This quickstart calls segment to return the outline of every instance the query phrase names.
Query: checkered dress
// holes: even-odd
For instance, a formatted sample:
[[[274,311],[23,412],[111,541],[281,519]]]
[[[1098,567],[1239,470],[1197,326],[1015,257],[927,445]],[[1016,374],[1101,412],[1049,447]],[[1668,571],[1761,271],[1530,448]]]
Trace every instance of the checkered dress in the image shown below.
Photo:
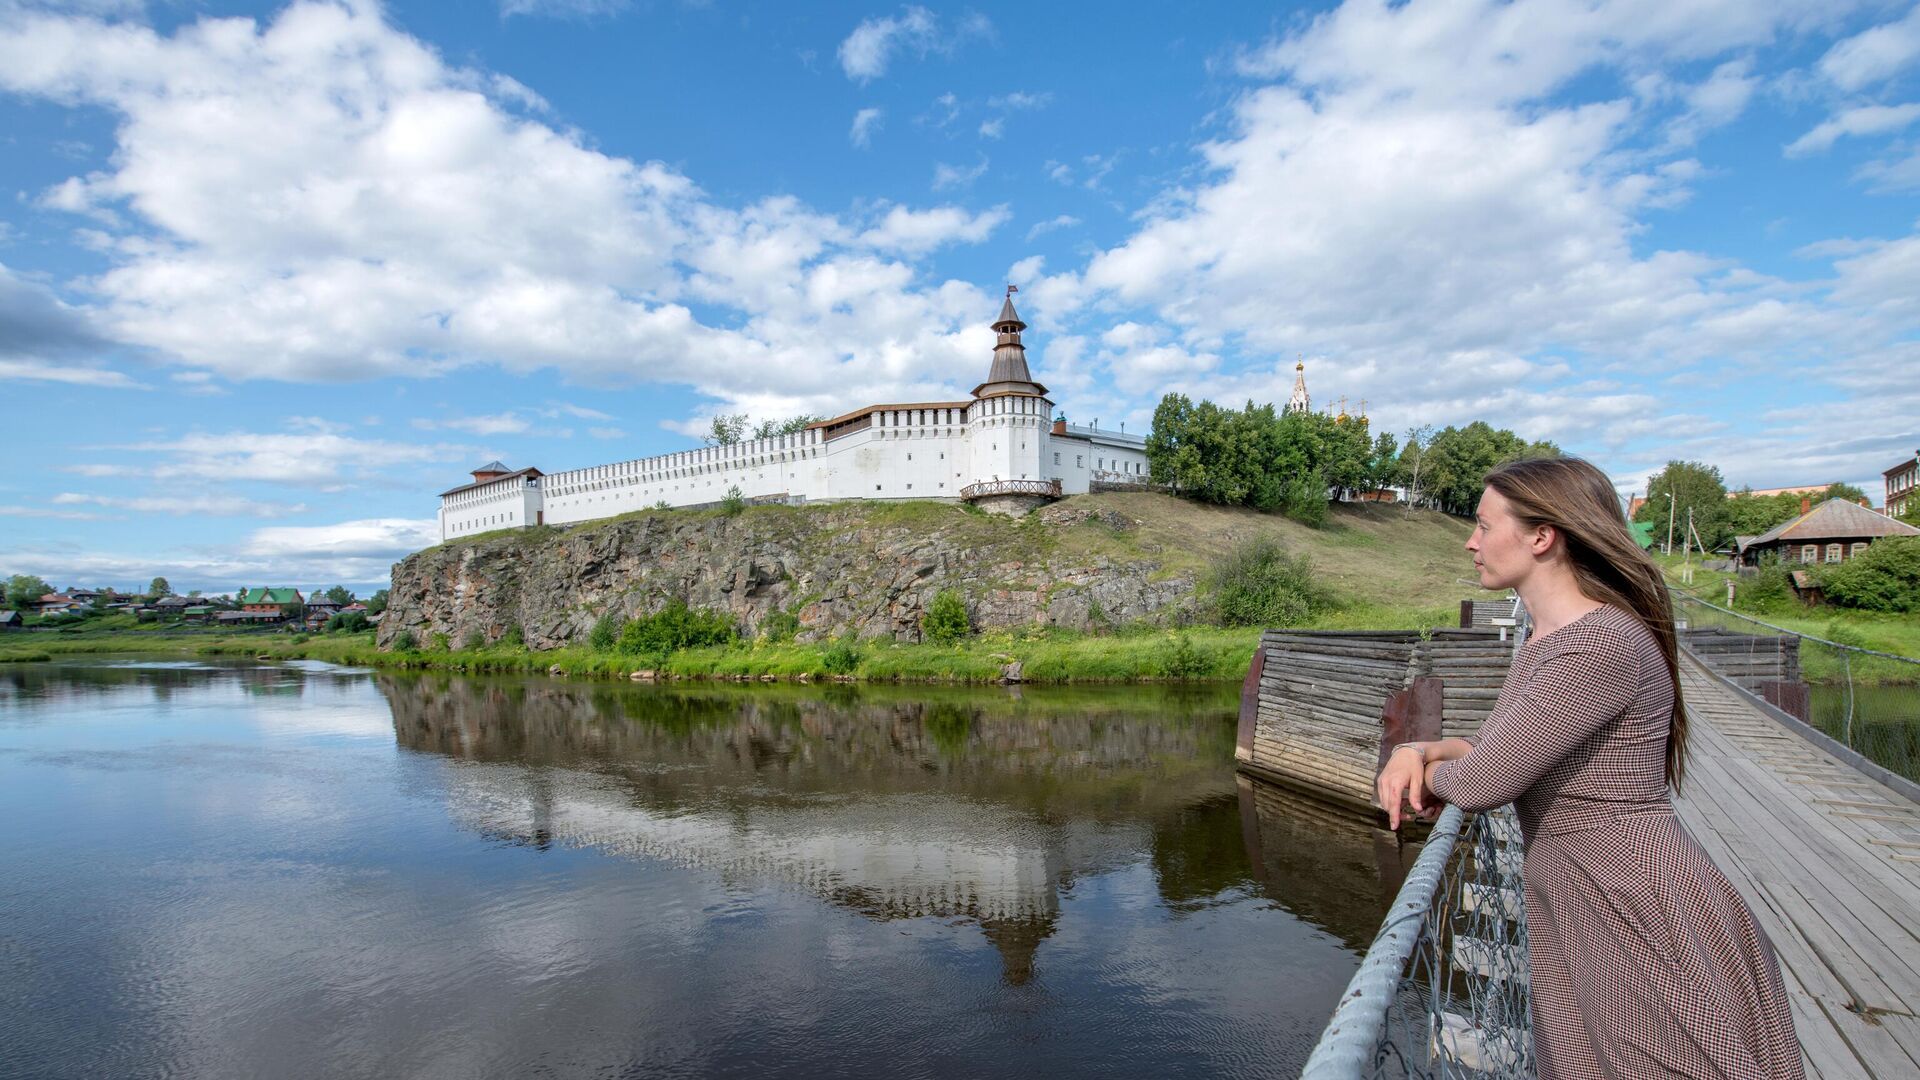
[[[1801,1055],[1777,961],[1741,897],[1674,817],[1663,769],[1674,689],[1658,643],[1634,616],[1607,605],[1523,646],[1470,754],[1434,769],[1433,792],[1471,812],[1514,802],[1526,841],[1522,872],[1530,947],[1534,1037],[1539,1076],[1545,1080],[1616,1080],[1647,1077],[1802,1079]]]

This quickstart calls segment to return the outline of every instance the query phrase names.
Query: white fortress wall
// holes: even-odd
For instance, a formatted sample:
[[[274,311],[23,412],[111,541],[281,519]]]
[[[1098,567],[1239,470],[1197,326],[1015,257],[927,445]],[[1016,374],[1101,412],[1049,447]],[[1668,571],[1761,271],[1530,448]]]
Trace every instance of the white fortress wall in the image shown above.
[[[511,475],[488,483],[478,484],[442,497],[439,514],[442,540],[498,529],[522,527],[537,523],[542,506],[539,479],[525,475]]]
[[[968,486],[1003,481],[1060,481],[1062,494],[1086,493],[1094,481],[1145,481],[1145,440],[1138,436],[1053,423],[1054,406],[1028,370],[1011,292],[994,327],[999,338],[988,378],[964,401],[872,405],[813,425],[801,432],[541,475],[534,469],[498,476],[505,466],[495,461],[474,474],[476,482],[442,494],[440,512],[442,540],[503,528],[596,520],[659,506],[680,507],[718,503],[735,487],[745,498],[808,501],[860,499],[959,499]]]

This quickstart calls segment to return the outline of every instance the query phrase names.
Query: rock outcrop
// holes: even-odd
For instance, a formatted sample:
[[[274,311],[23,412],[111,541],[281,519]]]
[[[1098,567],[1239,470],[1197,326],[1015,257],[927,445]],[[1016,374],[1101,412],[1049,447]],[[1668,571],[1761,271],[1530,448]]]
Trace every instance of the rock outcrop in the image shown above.
[[[965,598],[974,625],[981,629],[1044,625],[1083,629],[1103,623],[1170,622],[1191,609],[1196,585],[1191,575],[1165,575],[1151,546],[1126,543],[1134,520],[1110,508],[1082,509],[1071,499],[1017,521],[941,504],[847,504],[806,507],[754,507],[732,515],[717,511],[660,511],[571,527],[522,530],[445,544],[416,553],[396,565],[378,641],[386,648],[405,631],[424,645],[441,632],[458,645],[477,635],[493,642],[517,626],[534,649],[584,642],[597,620],[608,613],[627,618],[653,613],[677,598],[695,609],[726,611],[751,636],[779,612],[793,615],[802,642],[843,635],[918,641],[921,613],[941,589],[954,588]]]

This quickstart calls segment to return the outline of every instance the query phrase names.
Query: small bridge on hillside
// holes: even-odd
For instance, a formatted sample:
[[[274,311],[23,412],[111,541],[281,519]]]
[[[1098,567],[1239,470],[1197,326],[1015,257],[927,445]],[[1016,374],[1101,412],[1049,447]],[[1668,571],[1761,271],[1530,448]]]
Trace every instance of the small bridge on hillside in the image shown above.
[[[1783,632],[1704,605],[1684,602],[1682,685],[1693,729],[1688,782],[1675,811],[1748,902],[1779,955],[1809,1078],[1883,1080],[1920,1075],[1920,786],[1913,781],[1920,722],[1920,663]],[[1532,1076],[1524,923],[1518,884],[1520,843],[1510,812],[1466,816],[1450,807],[1436,823],[1303,1075],[1316,1078]],[[1472,732],[1491,709],[1513,644],[1498,628],[1427,633],[1268,633],[1246,684],[1237,756],[1241,770],[1377,814],[1371,784],[1384,744]]]

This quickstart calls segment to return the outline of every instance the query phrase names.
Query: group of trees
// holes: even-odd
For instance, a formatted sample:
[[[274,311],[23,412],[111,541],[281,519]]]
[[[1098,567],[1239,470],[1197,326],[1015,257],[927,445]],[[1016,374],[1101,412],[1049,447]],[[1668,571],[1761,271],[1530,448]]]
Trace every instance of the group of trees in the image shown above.
[[[783,420],[766,419],[754,425],[747,413],[717,414],[712,420],[709,429],[701,438],[706,446],[730,445],[750,439],[763,439],[795,434],[824,418],[809,414],[803,414]]]
[[[1146,448],[1151,479],[1200,501],[1278,510],[1314,524],[1325,518],[1328,500],[1392,486],[1408,486],[1417,502],[1454,513],[1471,513],[1477,505],[1485,473],[1503,462],[1526,456],[1558,456],[1560,450],[1550,442],[1533,442],[1480,421],[1434,433],[1430,427],[1409,432],[1404,442],[1389,433],[1371,434],[1366,418],[1283,411],[1249,401],[1244,409],[1225,408],[1205,399],[1195,404],[1184,395],[1168,394],[1159,401]]]
[[[1759,535],[1799,515],[1804,497],[1817,506],[1831,497],[1859,501],[1867,496],[1857,486],[1838,482],[1817,493],[1758,495],[1747,489],[1730,495],[1719,467],[1699,462],[1671,461],[1650,479],[1646,500],[1634,514],[1634,520],[1658,525],[1656,532],[1664,539],[1666,527],[1671,517],[1676,551],[1683,538],[1690,516],[1700,542],[1710,551],[1725,548],[1739,535]]]
[[[1282,511],[1307,520],[1323,519],[1330,495],[1376,489],[1390,482],[1398,457],[1396,441],[1388,433],[1372,439],[1365,417],[1336,418],[1314,413],[1285,412],[1250,401],[1240,410],[1203,400],[1196,404],[1183,394],[1167,394],[1158,404],[1146,446],[1150,478],[1198,501]]]

